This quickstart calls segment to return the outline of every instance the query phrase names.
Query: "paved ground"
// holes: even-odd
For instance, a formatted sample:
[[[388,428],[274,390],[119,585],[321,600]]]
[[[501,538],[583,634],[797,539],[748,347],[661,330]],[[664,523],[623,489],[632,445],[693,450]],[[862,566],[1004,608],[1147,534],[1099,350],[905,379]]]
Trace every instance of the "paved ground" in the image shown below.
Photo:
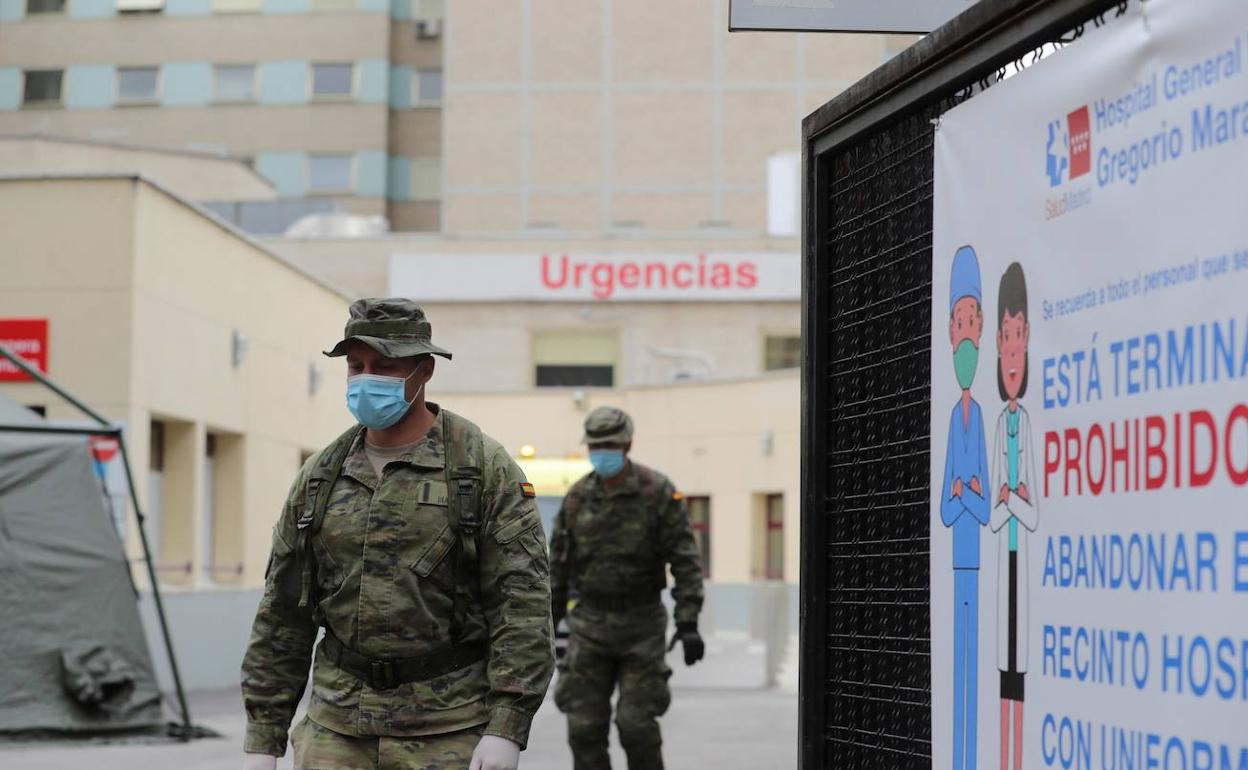
[[[707,660],[690,669],[672,655],[674,704],[663,720],[666,765],[673,770],[688,768],[715,768],[719,770],[785,770],[796,767],[796,696],[779,690],[763,688],[763,653],[761,646],[738,639],[720,637],[710,640]],[[191,708],[195,722],[220,732],[224,738],[199,740],[191,743],[39,745],[0,748],[0,768],[7,770],[56,770],[89,767],[93,770],[238,770],[241,766],[242,713],[238,693],[231,691],[193,692]],[[536,717],[529,750],[522,755],[522,770],[571,770],[564,720],[549,700]],[[613,731],[614,766],[619,770],[626,767]],[[287,770],[292,766],[289,752],[277,767]]]

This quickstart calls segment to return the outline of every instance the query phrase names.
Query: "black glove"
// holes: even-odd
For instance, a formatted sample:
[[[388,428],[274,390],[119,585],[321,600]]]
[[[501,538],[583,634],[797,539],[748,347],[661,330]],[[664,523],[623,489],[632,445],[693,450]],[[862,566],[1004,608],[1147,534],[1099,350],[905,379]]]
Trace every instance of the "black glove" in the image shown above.
[[[564,619],[566,615],[568,602],[566,597],[552,596],[552,616],[553,626],[557,629],[560,624]]]
[[[697,622],[677,622],[676,631],[668,647],[669,652],[673,649],[678,641],[682,643],[686,666],[691,666],[703,658],[705,653],[705,645],[697,629]]]

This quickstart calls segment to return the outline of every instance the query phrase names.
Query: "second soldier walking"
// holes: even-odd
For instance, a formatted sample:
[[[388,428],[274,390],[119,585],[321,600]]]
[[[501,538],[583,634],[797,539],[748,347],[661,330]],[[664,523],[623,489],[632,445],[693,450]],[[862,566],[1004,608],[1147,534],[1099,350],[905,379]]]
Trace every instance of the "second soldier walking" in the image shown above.
[[[630,417],[620,409],[600,406],[585,419],[585,439],[594,470],[571,487],[554,522],[551,550],[551,583],[555,624],[566,615],[570,631],[566,665],[555,687],[555,703],[566,715],[575,770],[609,770],[608,741],[612,694],[619,689],[615,720],[630,770],[662,770],[659,718],[670,706],[669,668],[665,662],[667,611],[660,599],[669,566],[675,582],[672,592],[676,630],[671,644],[682,643],[686,665],[701,660],[705,647],[696,627],[703,599],[702,571],[697,547],[681,494],[663,474],[629,460],[634,428]]]

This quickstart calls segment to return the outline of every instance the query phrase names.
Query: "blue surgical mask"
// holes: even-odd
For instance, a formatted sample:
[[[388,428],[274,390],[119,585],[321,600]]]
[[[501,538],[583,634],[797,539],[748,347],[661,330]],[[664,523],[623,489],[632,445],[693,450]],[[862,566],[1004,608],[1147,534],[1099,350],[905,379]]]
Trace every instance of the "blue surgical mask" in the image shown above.
[[[616,449],[589,450],[589,459],[596,473],[603,478],[610,478],[619,474],[625,468],[625,456],[623,450]]]
[[[412,402],[405,399],[406,381],[417,372],[414,372],[406,378],[366,374],[355,375],[348,378],[347,393],[347,404],[350,411],[360,424],[372,429],[386,429],[400,421],[410,408]]]

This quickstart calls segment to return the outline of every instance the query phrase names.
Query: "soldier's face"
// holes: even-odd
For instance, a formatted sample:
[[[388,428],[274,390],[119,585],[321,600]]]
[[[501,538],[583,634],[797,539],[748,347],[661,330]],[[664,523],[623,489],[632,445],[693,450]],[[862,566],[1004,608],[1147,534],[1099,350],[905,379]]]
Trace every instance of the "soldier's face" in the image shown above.
[[[432,377],[435,366],[432,355],[421,359],[412,357],[406,358],[387,358],[366,344],[353,340],[349,345],[346,357],[348,377],[365,374],[402,378],[406,380],[405,400],[412,401],[425,383]]]

